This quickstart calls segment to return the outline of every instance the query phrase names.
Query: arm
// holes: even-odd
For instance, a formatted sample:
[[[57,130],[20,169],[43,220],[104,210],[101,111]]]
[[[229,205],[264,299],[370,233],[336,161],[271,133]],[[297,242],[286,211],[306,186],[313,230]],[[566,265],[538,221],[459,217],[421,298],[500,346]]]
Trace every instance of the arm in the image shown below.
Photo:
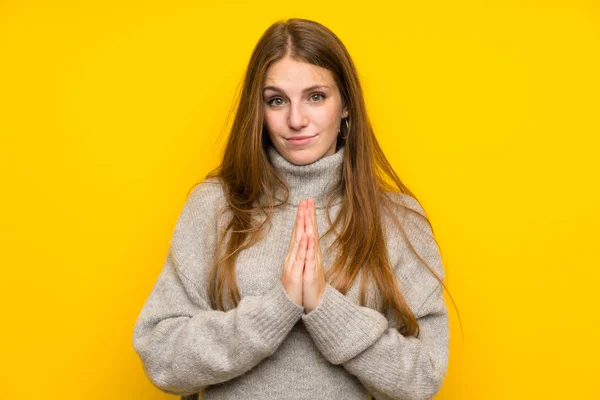
[[[436,290],[420,310],[424,314],[417,319],[420,327],[420,338],[404,337],[397,329],[388,327],[387,319],[380,313],[372,309],[355,305],[337,290],[328,284],[321,302],[312,312],[302,316],[307,328],[321,352],[332,364],[341,364],[349,372],[356,376],[377,400],[392,399],[405,400],[430,399],[441,389],[447,365],[449,333],[447,313],[440,290]]]
[[[390,323],[384,315],[373,309],[356,305],[345,296],[328,284],[319,305],[302,318],[310,334],[325,358],[334,364],[339,364],[358,378],[377,400],[393,399],[410,400],[432,398],[441,388],[447,367],[449,336],[448,316],[441,285],[424,266],[416,264],[417,258],[406,258],[403,267],[410,271],[414,266],[423,273],[412,278],[411,297],[417,300],[415,313],[420,329],[420,338],[402,336]],[[408,235],[416,250],[443,279],[443,269],[438,248],[425,224],[408,216],[409,220],[405,227]]]
[[[280,281],[264,295],[243,297],[236,308],[226,312],[211,310],[200,277],[207,273],[213,242],[211,232],[214,228],[210,215],[214,215],[206,188],[194,191],[186,204],[178,220],[165,264],[135,324],[133,339],[133,345],[142,362],[145,373],[154,385],[166,393],[181,395],[199,392],[209,385],[220,383],[241,375],[255,366],[264,358],[273,354],[302,315],[303,307],[290,300]]]

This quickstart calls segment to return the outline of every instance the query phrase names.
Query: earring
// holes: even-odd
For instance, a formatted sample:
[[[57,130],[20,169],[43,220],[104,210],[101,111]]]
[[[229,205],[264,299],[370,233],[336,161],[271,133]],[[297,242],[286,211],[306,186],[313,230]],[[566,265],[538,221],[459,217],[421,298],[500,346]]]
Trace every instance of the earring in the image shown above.
[[[338,130],[338,134],[340,134],[341,139],[346,139],[348,135],[350,127],[348,120],[350,118],[345,118],[346,127],[346,134],[345,136],[341,134],[341,128]]]

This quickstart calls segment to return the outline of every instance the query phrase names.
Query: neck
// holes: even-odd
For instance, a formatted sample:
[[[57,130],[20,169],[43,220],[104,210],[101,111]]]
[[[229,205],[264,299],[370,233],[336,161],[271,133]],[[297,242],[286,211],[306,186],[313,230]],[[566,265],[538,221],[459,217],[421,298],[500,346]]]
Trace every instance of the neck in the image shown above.
[[[295,206],[299,206],[301,200],[311,198],[315,198],[315,208],[323,208],[326,206],[327,198],[337,186],[340,182],[342,178],[342,168],[344,156],[344,146],[340,147],[334,154],[325,156],[310,164],[304,165],[296,165],[291,163],[280,154],[273,145],[268,145],[267,152],[268,159],[287,184],[289,189],[289,194],[288,203]],[[341,200],[337,197],[333,204],[338,204]]]

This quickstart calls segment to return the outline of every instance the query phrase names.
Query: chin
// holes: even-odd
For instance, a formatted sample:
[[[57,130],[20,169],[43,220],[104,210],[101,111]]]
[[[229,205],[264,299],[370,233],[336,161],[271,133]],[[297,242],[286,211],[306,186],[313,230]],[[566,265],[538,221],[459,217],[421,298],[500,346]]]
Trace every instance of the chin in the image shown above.
[[[318,160],[320,157],[316,154],[308,149],[304,151],[288,151],[288,154],[285,154],[285,158],[291,163],[297,165],[305,165],[310,164]]]
[[[323,143],[321,142],[314,143],[310,145],[302,147],[296,147],[288,143],[284,138],[280,144],[281,148],[279,150],[286,160],[295,165],[305,165],[313,163],[324,157],[328,153],[329,147],[323,148]]]

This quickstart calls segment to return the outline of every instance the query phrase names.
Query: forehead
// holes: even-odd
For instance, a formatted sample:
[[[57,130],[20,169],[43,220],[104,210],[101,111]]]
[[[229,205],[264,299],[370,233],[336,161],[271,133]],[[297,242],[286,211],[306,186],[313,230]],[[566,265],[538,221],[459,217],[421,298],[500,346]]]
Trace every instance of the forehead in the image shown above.
[[[270,65],[266,73],[265,82],[265,86],[270,85],[291,89],[298,88],[319,84],[328,85],[335,88],[335,81],[331,72],[325,68],[320,67],[306,62],[294,60],[288,56]]]

